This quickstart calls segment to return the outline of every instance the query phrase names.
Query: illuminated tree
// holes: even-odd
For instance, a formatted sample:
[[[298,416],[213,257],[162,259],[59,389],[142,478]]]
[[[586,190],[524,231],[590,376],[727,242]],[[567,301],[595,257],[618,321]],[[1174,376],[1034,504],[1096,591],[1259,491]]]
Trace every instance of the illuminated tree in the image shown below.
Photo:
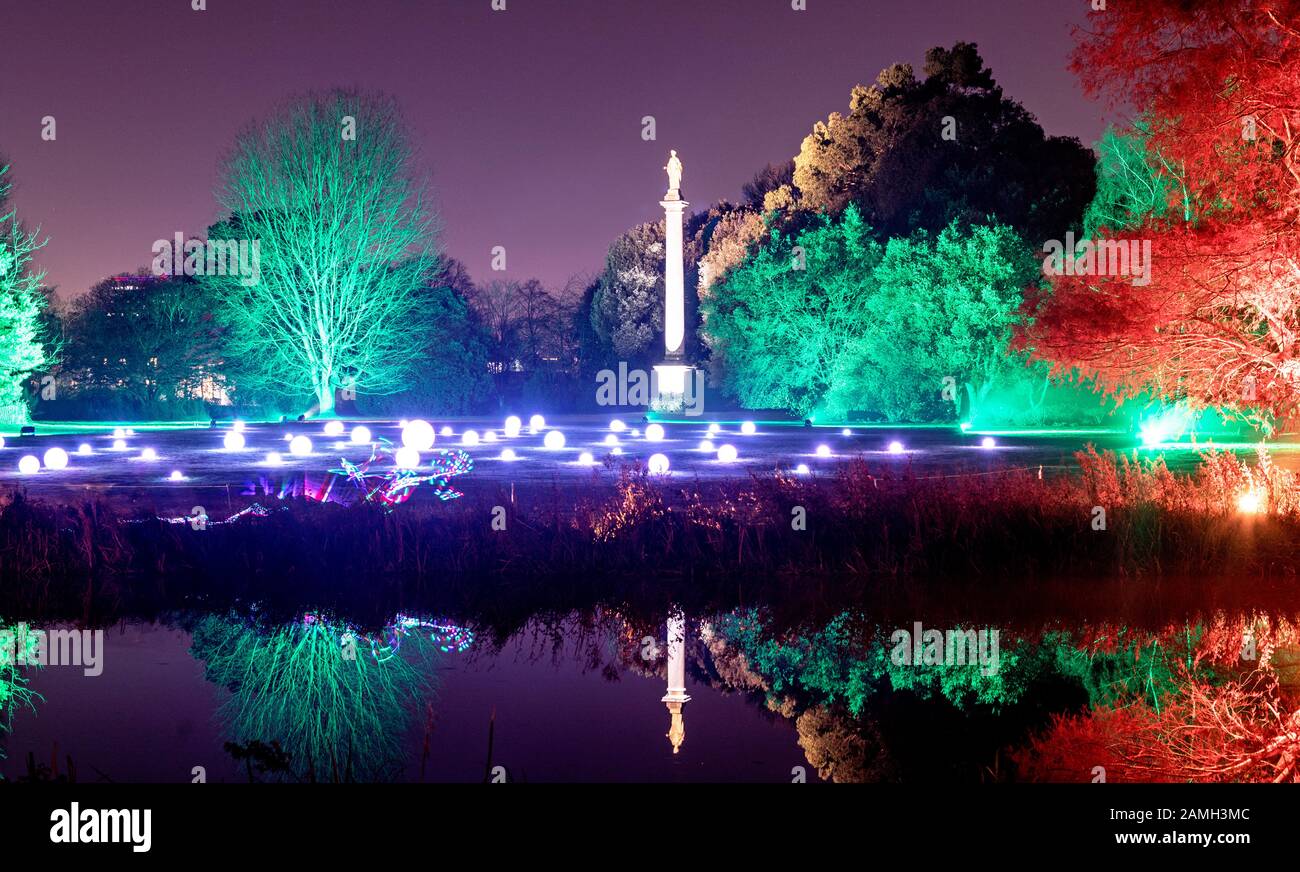
[[[426,348],[412,325],[425,316],[420,310],[420,292],[439,272],[433,245],[435,219],[428,206],[406,128],[392,99],[334,90],[291,100],[264,122],[254,123],[239,134],[223,167],[219,201],[232,218],[210,231],[209,238],[256,241],[260,247],[260,275],[255,282],[244,276],[206,277],[224,301],[224,318],[231,326],[232,354],[241,361],[240,380],[253,389],[289,385],[311,391],[322,414],[333,412],[336,388],[356,389],[367,394],[386,394],[403,388]]]
[[[28,423],[29,415],[23,392],[24,381],[47,361],[41,338],[41,319],[46,300],[40,289],[42,274],[31,270],[31,255],[43,245],[34,234],[27,233],[17,218],[15,210],[9,203],[8,165],[0,159],[0,422],[16,425]]]
[[[18,708],[25,707],[35,710],[35,703],[44,699],[38,694],[33,692],[27,688],[27,681],[20,670],[20,665],[17,661],[20,652],[30,665],[36,652],[35,643],[35,636],[27,635],[21,636],[15,631],[10,630],[18,638],[25,638],[32,647],[26,653],[15,650],[0,650],[0,733],[6,732],[11,728],[14,711]],[[1,622],[0,629],[10,629]],[[3,749],[0,749],[0,758],[4,757]],[[33,664],[28,668],[39,668]]]
[[[1156,209],[1145,191],[1138,200],[1153,207],[1116,216],[1108,203],[1095,204],[1093,225],[1107,225],[1113,240],[1151,243],[1151,284],[1136,286],[1128,275],[1059,276],[1029,298],[1033,319],[1020,344],[1064,372],[1079,371],[1119,397],[1149,392],[1261,415],[1266,422],[1293,413],[1300,401],[1300,240],[1294,228],[1300,215],[1300,68],[1300,3],[1224,0],[1193,4],[1170,0],[1147,3],[1118,5],[1093,15],[1076,51],[1074,66],[1090,92],[1140,106],[1144,113],[1135,131],[1145,147],[1145,163],[1168,198],[1164,209]],[[1112,175],[1120,152],[1103,149],[1101,178]]]

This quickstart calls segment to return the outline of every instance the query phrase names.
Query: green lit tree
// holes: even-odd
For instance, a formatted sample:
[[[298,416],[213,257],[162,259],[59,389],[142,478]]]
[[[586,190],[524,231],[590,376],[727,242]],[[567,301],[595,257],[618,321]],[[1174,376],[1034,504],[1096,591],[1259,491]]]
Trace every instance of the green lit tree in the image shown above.
[[[18,425],[27,423],[30,417],[23,390],[24,381],[35,371],[48,362],[41,338],[41,320],[46,300],[40,289],[42,274],[31,269],[31,255],[43,245],[35,233],[28,233],[17,218],[16,211],[9,203],[10,184],[8,180],[9,166],[0,159],[0,423]]]
[[[211,239],[257,241],[260,251],[260,275],[255,283],[246,276],[207,277],[224,303],[223,320],[231,326],[231,354],[240,360],[239,379],[254,392],[289,385],[312,393],[321,414],[333,412],[337,389],[353,389],[366,394],[385,394],[404,389],[427,347],[412,325],[421,317],[422,293],[440,272],[434,244],[436,219],[426,201],[425,184],[416,169],[410,138],[394,101],[385,97],[338,90],[292,99],[265,121],[254,123],[239,134],[222,170],[219,203],[232,217],[208,232]]]

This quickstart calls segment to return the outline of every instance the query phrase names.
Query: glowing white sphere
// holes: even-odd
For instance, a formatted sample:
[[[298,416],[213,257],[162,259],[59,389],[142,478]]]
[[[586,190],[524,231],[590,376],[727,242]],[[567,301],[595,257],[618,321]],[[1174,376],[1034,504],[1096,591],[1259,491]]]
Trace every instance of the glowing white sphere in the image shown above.
[[[87,456],[93,454],[93,450],[91,445],[87,443],[81,443],[78,448],[76,453],[81,456]],[[0,442],[0,447],[2,447],[3,442]]]
[[[472,447],[479,444],[479,435],[476,430],[467,430],[462,434],[461,443],[463,446]]]
[[[732,445],[728,444],[724,444],[717,450],[717,459],[722,462],[727,463],[736,461],[738,457],[738,450]]]
[[[816,455],[819,457],[826,458],[830,457],[832,453],[829,445],[821,444],[816,448]]]
[[[185,477],[180,470],[173,470],[169,476],[169,480],[174,481],[181,481],[185,479]]]
[[[699,450],[712,453],[715,449],[715,445],[711,440],[705,439],[700,442],[699,446]]]
[[[290,441],[289,448],[290,453],[295,456],[302,456],[311,455],[313,446],[311,440],[306,436],[300,435],[295,437]]]
[[[228,451],[239,451],[244,449],[246,441],[242,432],[233,430],[225,434],[223,440],[224,448]]]
[[[40,469],[40,460],[33,455],[26,455],[19,460],[18,469],[21,474],[28,475],[37,473]]]
[[[125,431],[125,435],[128,437],[134,436],[136,434],[132,428],[127,428]]]
[[[889,443],[888,450],[890,454],[902,454],[904,451],[904,446],[900,441],[894,440]]]
[[[497,441],[497,436],[494,430],[486,430],[482,436],[482,441],[489,443],[493,443]]]
[[[350,442],[355,445],[370,444],[372,440],[371,432],[367,426],[359,425],[352,429],[350,436]]]
[[[3,448],[5,443],[3,436],[0,436],[0,448]]]
[[[147,447],[140,452],[139,459],[145,461],[156,461],[158,458],[157,452],[153,448]]]
[[[655,423],[647,426],[645,430],[645,437],[648,441],[655,442],[662,441],[665,436],[665,431],[662,425]]]
[[[421,461],[420,454],[418,450],[409,446],[404,446],[396,451],[394,459],[395,464],[398,469],[413,470],[418,468]]]
[[[610,446],[619,445],[619,440],[615,434],[611,433],[605,436],[604,440],[604,444]]]
[[[241,420],[237,419],[232,422],[232,429],[236,432],[243,432],[245,428],[245,423]]]
[[[417,419],[409,422],[402,430],[401,438],[404,446],[419,451],[429,451],[435,443],[435,432],[433,426],[426,421]]]
[[[795,470],[797,474],[804,475],[808,474],[810,470],[806,463],[801,463],[797,465],[796,470]]]
[[[630,436],[634,438],[639,438],[641,435],[641,430],[634,428],[629,431]]]
[[[558,450],[564,447],[566,440],[564,434],[557,430],[549,430],[544,438],[544,445],[547,449],[554,450]]]
[[[265,459],[265,464],[269,466],[281,466],[283,461],[281,454],[277,452],[269,452]]]
[[[518,436],[522,428],[522,422],[520,418],[512,415],[506,418],[504,424],[503,429],[505,434],[508,438],[512,438]]]
[[[651,456],[647,462],[648,471],[653,474],[666,474],[669,469],[669,459],[665,454],[657,453]]]
[[[112,444],[113,449],[118,451],[125,450],[127,446],[125,440],[121,439],[116,439]]]
[[[500,460],[505,461],[514,461],[518,459],[516,452],[512,449],[507,447],[503,449],[499,457]]]
[[[113,434],[114,438],[120,439],[126,436],[126,432],[124,429],[119,427],[114,429]]]
[[[591,452],[587,451],[584,451],[580,453],[577,463],[584,465],[589,465],[594,463],[594,458]]]
[[[68,466],[69,458],[67,453],[64,449],[57,447],[51,447],[44,453],[43,462],[45,467],[52,470],[60,470],[64,469]]]
[[[754,422],[750,421],[744,421],[741,426],[741,433],[744,435],[754,435],[756,432],[756,426]]]
[[[992,449],[996,447],[996,443],[993,437],[985,436],[981,442],[981,447],[985,449]]]
[[[848,437],[852,435],[852,432],[850,428],[844,428],[841,432],[842,436]]]
[[[612,419],[609,425],[610,430],[616,433],[624,431],[626,429],[626,425],[621,419]]]
[[[538,431],[546,428],[546,422],[544,417],[539,414],[533,414],[529,420],[529,424],[530,432],[535,433]]]
[[[323,429],[324,435],[330,437],[337,437],[342,435],[345,430],[345,426],[343,422],[338,420],[330,420],[325,425]]]
[[[611,454],[620,456],[623,454],[623,450],[620,446],[616,446],[611,450]]]
[[[720,432],[721,429],[719,424],[715,423],[710,423],[707,429],[707,433],[710,435],[715,435]]]

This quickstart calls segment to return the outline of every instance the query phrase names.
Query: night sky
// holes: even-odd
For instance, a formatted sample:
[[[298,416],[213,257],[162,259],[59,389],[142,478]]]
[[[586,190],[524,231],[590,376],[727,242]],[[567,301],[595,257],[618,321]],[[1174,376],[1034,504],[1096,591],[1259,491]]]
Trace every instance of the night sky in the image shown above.
[[[343,85],[385,91],[398,98],[411,125],[444,222],[443,249],[466,263],[476,280],[490,279],[490,248],[505,245],[511,278],[538,277],[550,285],[600,270],[609,242],[633,223],[658,219],[668,148],[677,148],[685,164],[684,193],[696,208],[729,198],[763,165],[793,157],[815,121],[847,108],[850,88],[896,60],[921,65],[927,47],[974,40],[1008,96],[1023,102],[1049,132],[1094,141],[1102,130],[1102,107],[1084,97],[1066,66],[1071,25],[1084,21],[1085,0],[1024,0],[1020,2],[809,0],[807,12],[792,12],[789,0],[508,0],[507,12],[492,12],[490,0],[208,0],[207,12],[192,12],[190,0],[5,0],[0,23],[0,153],[10,158],[20,216],[51,239],[38,261],[65,299],[80,293],[102,277],[149,263],[154,240],[202,232],[217,215],[213,192],[218,158],[239,128],[294,93]],[[642,142],[640,118],[655,115],[659,141]],[[56,116],[58,141],[41,141],[41,117]]]

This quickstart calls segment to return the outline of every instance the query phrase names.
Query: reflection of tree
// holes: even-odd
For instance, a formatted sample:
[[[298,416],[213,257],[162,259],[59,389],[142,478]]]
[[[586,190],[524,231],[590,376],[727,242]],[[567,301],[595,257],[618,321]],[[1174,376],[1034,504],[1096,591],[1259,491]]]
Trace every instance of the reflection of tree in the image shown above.
[[[265,742],[287,756],[292,777],[313,780],[377,780],[392,777],[400,766],[401,741],[413,722],[415,702],[431,690],[430,668],[437,653],[423,634],[412,634],[402,647],[403,655],[379,661],[365,640],[349,628],[315,618],[267,630],[234,618],[212,616],[204,618],[194,630],[192,654],[206,663],[206,678],[233,691],[221,713],[233,738],[241,743]],[[267,767],[267,774],[282,774],[283,767]]]
[[[816,768],[821,778],[839,783],[861,783],[891,780],[893,776],[893,767],[874,722],[869,720],[856,721],[842,713],[838,714],[822,705],[801,713],[795,721],[799,736],[798,744],[804,751],[809,763]]]

